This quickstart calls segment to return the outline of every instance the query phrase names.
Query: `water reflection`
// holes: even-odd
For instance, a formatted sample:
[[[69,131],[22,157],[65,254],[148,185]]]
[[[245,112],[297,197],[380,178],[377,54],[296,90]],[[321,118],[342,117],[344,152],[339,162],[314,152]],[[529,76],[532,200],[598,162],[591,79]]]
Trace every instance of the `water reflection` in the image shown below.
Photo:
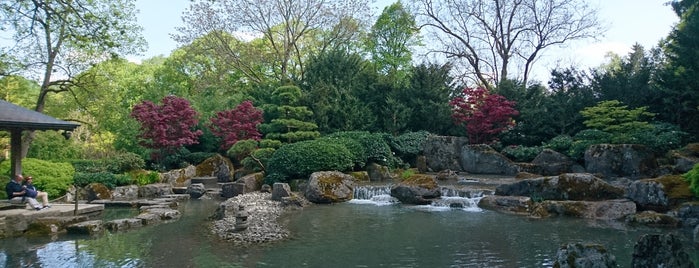
[[[609,223],[566,218],[559,218],[540,220],[502,214],[490,211],[471,211],[460,209],[427,210],[406,205],[377,205],[357,204],[315,205],[282,218],[282,223],[289,226],[292,237],[288,240],[260,246],[240,247],[217,239],[208,233],[208,218],[216,208],[217,202],[202,200],[192,200],[181,205],[183,217],[177,222],[145,227],[131,231],[94,237],[65,235],[52,238],[13,238],[0,241],[0,266],[9,267],[352,267],[551,267],[558,246],[572,242],[602,243],[617,259],[617,263],[622,267],[629,266],[634,244],[642,234],[677,231],[648,228],[631,228],[619,223]]]

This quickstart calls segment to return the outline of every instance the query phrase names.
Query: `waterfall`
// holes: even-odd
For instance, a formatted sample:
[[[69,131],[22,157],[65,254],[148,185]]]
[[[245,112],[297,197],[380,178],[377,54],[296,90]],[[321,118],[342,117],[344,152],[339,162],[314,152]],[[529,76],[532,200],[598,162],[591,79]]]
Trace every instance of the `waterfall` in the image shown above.
[[[484,195],[492,194],[492,191],[465,189],[459,189],[452,186],[442,186],[440,190],[442,194],[441,198],[435,199],[430,205],[417,207],[429,210],[442,210],[459,209],[467,211],[481,211],[477,204]],[[390,192],[392,185],[367,185],[355,187],[353,198],[349,203],[362,204],[389,205],[400,203],[397,199],[391,196]]]

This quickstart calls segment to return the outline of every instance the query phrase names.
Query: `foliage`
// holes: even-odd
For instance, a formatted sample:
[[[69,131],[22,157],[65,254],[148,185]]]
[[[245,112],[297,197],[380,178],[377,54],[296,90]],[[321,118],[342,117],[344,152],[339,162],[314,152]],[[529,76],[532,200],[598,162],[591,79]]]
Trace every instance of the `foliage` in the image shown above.
[[[690,189],[695,196],[699,198],[699,164],[695,164],[691,170],[684,174],[683,173],[683,177],[690,185],[689,184]]]
[[[273,148],[261,148],[253,151],[250,155],[246,157],[241,160],[241,164],[247,169],[256,172],[261,171],[265,171],[270,159],[273,155],[276,150]]]
[[[350,171],[353,165],[352,155],[347,148],[340,144],[334,143],[327,139],[320,139],[316,140],[304,141],[285,145],[276,150],[270,159],[267,169],[269,175],[265,180],[269,183],[278,180],[286,182],[295,179],[307,179],[311,173],[319,171]]]
[[[630,133],[635,143],[644,145],[657,152],[663,153],[672,150],[680,148],[686,144],[686,140],[689,136],[689,134],[681,130],[678,126],[666,123],[655,123],[651,124],[652,128],[647,130],[641,130]]]
[[[259,141],[259,147],[262,148],[270,148],[277,149],[283,145],[282,141],[266,139],[263,139]]]
[[[415,160],[417,156],[422,154],[425,143],[430,133],[426,131],[418,131],[416,132],[407,132],[402,134],[398,136],[387,136],[386,139],[393,153],[395,153],[395,156],[405,161],[412,162]]]
[[[352,161],[354,164],[354,169],[363,168],[367,163],[367,156],[365,147],[361,143],[354,139],[348,137],[327,136],[319,139],[324,139],[332,143],[339,144],[345,147],[350,152]]]
[[[363,147],[365,159],[365,164],[371,163],[388,164],[393,157],[390,147],[384,138],[384,135],[379,133],[372,133],[365,131],[348,131],[344,132],[338,132],[327,135],[326,138],[348,138],[357,141]]]
[[[568,135],[559,135],[544,143],[543,146],[545,148],[550,149],[554,151],[566,154],[570,149],[572,146],[574,141],[572,137]]]
[[[411,114],[405,119],[405,131],[410,131],[414,132],[423,131],[444,135],[452,135],[461,134],[456,126],[451,119],[451,109],[449,102],[453,89],[451,85],[455,79],[450,74],[452,70],[452,66],[448,64],[429,64],[425,63],[412,67],[408,87],[398,90],[395,98],[406,106],[412,109]]]
[[[514,122],[511,117],[519,114],[514,108],[515,103],[504,98],[503,96],[489,93],[485,88],[465,88],[462,93],[464,95],[453,98],[450,103],[453,108],[452,116],[457,124],[466,125],[469,139],[469,143],[474,144],[489,143],[495,140],[496,136],[514,126]]]
[[[411,66],[412,56],[411,47],[415,46],[420,44],[419,29],[415,21],[415,17],[398,1],[384,8],[383,12],[379,16],[368,34],[366,45],[379,71],[384,74],[392,74],[398,76],[397,81],[406,80],[406,72]]]
[[[224,151],[229,149],[234,144],[240,140],[244,140],[248,139],[259,140],[262,135],[257,129],[257,125],[263,122],[263,114],[261,110],[253,106],[252,101],[244,101],[233,109],[219,112],[211,120],[208,126],[214,135],[222,139],[223,141],[220,147]]]
[[[47,192],[50,198],[56,198],[63,195],[71,184],[75,170],[71,164],[67,162],[54,162],[31,158],[25,158],[22,162],[23,176],[32,176],[34,179],[34,185],[40,190]],[[10,161],[0,162],[0,174],[6,174],[9,178],[10,174]]]
[[[250,155],[252,152],[258,148],[258,141],[250,139],[240,140],[231,146],[227,151],[227,156],[231,159],[235,159],[239,161]]]
[[[583,122],[587,127],[603,131],[614,134],[648,130],[653,127],[647,122],[642,120],[646,117],[651,117],[656,115],[646,111],[646,107],[641,107],[633,109],[628,109],[626,105],[622,105],[619,101],[615,100],[609,101],[601,101],[596,106],[584,108],[580,113],[587,119]]]
[[[212,157],[216,155],[218,153],[210,152],[192,152],[187,154],[183,157],[186,162],[193,165],[196,165],[203,162],[207,159]]]
[[[569,156],[574,159],[581,162],[584,158],[584,154],[588,147],[595,144],[611,143],[612,135],[606,132],[594,129],[589,129],[578,132],[573,138],[573,142],[567,154]]]
[[[543,151],[543,147],[539,146],[535,146],[531,147],[516,145],[511,145],[506,147],[500,152],[505,156],[511,159],[516,162],[531,162],[538,155]]]
[[[105,171],[118,174],[120,173],[124,173],[129,171],[141,169],[145,167],[145,161],[138,155],[133,153],[127,152],[123,152],[103,160],[104,161]]]
[[[133,170],[129,172],[128,172],[131,182],[140,186],[156,183],[160,183],[160,177],[159,173],[155,171],[150,171],[144,170],[140,169],[142,170]]]
[[[105,165],[104,166],[105,162],[100,159],[75,159],[70,161],[71,165],[75,168],[75,172],[92,173],[106,171],[107,169]]]
[[[318,126],[314,123],[309,121],[312,117],[313,113],[307,106],[298,106],[301,95],[301,88],[294,86],[282,86],[275,89],[273,93],[273,103],[263,107],[267,123],[261,124],[259,126],[260,131],[264,133],[266,139],[278,140],[282,142],[291,143],[299,141],[315,139],[321,135],[317,130]]]
[[[72,139],[66,139],[57,131],[43,131],[41,132],[37,132],[35,137],[27,153],[27,157],[51,161],[62,161],[79,158],[81,154],[79,148]]]
[[[80,172],[75,174],[73,178],[74,184],[78,187],[84,187],[92,183],[100,183],[104,185],[110,189],[113,189],[118,186],[122,186],[131,184],[132,180],[131,176],[127,174],[116,174],[109,172],[85,173]]]

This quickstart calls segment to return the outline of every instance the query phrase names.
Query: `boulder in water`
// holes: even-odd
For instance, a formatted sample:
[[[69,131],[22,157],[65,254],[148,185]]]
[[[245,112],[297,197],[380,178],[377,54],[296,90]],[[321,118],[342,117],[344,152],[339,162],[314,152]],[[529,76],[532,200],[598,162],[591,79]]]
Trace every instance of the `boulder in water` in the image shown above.
[[[421,205],[426,205],[431,203],[433,199],[441,197],[441,190],[437,183],[436,179],[434,177],[422,174],[414,174],[391,188],[391,195],[397,199],[402,203],[406,204]]]
[[[614,256],[605,249],[604,245],[596,244],[571,243],[562,246],[558,249],[553,267],[560,268],[594,268],[617,267],[616,260]]]
[[[354,184],[354,180],[352,176],[335,171],[312,172],[304,193],[307,200],[314,203],[329,203],[344,202],[353,199]]]
[[[638,268],[653,267],[676,268],[691,268],[695,266],[690,259],[689,256],[684,250],[682,243],[679,238],[672,234],[661,235],[659,234],[646,234],[641,237],[634,247],[631,267]]]

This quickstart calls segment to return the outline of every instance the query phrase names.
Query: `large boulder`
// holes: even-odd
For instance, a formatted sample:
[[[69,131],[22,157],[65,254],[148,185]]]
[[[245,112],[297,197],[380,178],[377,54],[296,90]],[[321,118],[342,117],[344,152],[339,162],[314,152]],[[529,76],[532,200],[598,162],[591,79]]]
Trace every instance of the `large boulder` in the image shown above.
[[[519,171],[519,166],[503,155],[491,148],[490,146],[481,144],[482,145],[465,145],[462,149],[460,157],[460,161],[463,171],[476,174],[489,174],[512,175],[516,175]]]
[[[376,163],[371,163],[367,165],[366,170],[370,181],[375,181],[377,182],[391,180],[393,179],[393,175],[389,168],[387,166],[383,166]]]
[[[284,197],[288,197],[292,196],[292,192],[290,187],[288,183],[274,183],[272,186],[272,194],[271,199],[277,201],[281,201]]]
[[[563,245],[558,249],[553,267],[562,268],[594,268],[617,267],[615,256],[608,252],[604,246],[600,244],[569,243],[569,244]]]
[[[125,186],[121,186],[115,187],[115,188],[112,192],[112,196],[113,200],[118,201],[123,201],[134,200],[138,199],[138,191],[139,187],[136,185],[129,185]]]
[[[256,172],[258,173],[254,173],[248,174],[244,176],[237,180],[236,179],[236,183],[240,183],[244,184],[244,193],[254,192],[260,190],[263,183],[264,178],[264,174],[260,172]]]
[[[354,190],[354,179],[350,175],[335,171],[313,172],[310,177],[304,193],[308,201],[315,203],[329,203],[344,202],[352,199]]]
[[[197,199],[205,195],[207,190],[206,190],[205,186],[201,183],[192,183],[187,187],[187,191],[185,192],[190,195],[191,199]]]
[[[624,193],[623,189],[613,186],[589,173],[569,173],[554,176],[523,180],[509,184],[503,184],[496,187],[495,195],[516,196],[525,196],[532,197],[535,201],[542,200],[579,200],[592,201],[622,198]]]
[[[424,144],[423,151],[425,158],[426,169],[429,170],[436,171],[448,169],[458,171],[463,170],[460,164],[460,159],[461,151],[464,145],[468,144],[468,139],[463,137],[441,136],[429,135]]]
[[[422,174],[415,174],[391,187],[390,195],[399,200],[400,202],[405,204],[422,205],[430,204],[432,200],[441,197],[441,190],[437,183],[436,178]]]
[[[646,146],[634,144],[598,144],[590,146],[586,151],[584,155],[586,172],[600,174],[605,177],[628,177],[634,179],[653,177],[657,171],[658,165],[655,154]]]
[[[104,184],[98,183],[91,183],[85,187],[87,201],[90,202],[96,200],[111,200],[112,198],[112,193]]]
[[[620,220],[636,213],[636,205],[631,201],[624,199],[616,199],[618,200],[595,201],[562,201],[548,200],[540,202],[534,204],[530,215],[534,217],[541,217],[539,218],[549,217],[554,215],[567,216],[587,219],[606,220]]]
[[[530,172],[547,176],[559,175],[559,174],[575,172],[580,172],[584,171],[584,168],[576,163],[569,157],[565,155],[550,149],[545,149],[533,159],[531,163],[533,166]]]
[[[677,218],[667,214],[664,214],[653,211],[644,211],[627,217],[626,221],[630,224],[651,226],[654,227],[661,227],[674,228],[678,227],[680,222]]]
[[[227,158],[220,155],[221,154],[217,154],[205,160],[201,163],[196,166],[196,177],[216,177],[218,182],[231,182],[234,177],[234,166],[232,162]]]
[[[484,209],[492,210],[506,213],[510,214],[525,215],[529,215],[533,203],[530,197],[520,196],[508,196],[486,195],[479,201],[478,206]]]
[[[661,234],[646,234],[641,237],[634,247],[634,251],[632,257],[631,267],[638,268],[653,267],[676,268],[692,268],[694,265],[683,247],[681,240],[673,234],[659,235]]]
[[[158,198],[167,195],[173,194],[172,185],[165,183],[159,183],[155,184],[151,184],[145,185],[139,187],[138,192],[139,198],[146,198],[144,199],[153,198]]]
[[[197,169],[194,165],[190,165],[186,167],[181,169],[176,169],[170,170],[164,173],[160,173],[160,181],[164,183],[168,183],[172,185],[172,187],[187,187],[189,183],[189,179],[196,176]]]
[[[689,184],[679,175],[666,175],[661,177],[652,179],[644,179],[632,182],[626,189],[626,196],[637,204],[640,210],[651,210],[661,212],[665,212],[675,207],[684,202],[691,200],[693,196],[689,188]]]
[[[681,225],[685,227],[692,228],[699,225],[699,202],[688,202],[680,205],[676,212],[677,217],[681,221]]]

